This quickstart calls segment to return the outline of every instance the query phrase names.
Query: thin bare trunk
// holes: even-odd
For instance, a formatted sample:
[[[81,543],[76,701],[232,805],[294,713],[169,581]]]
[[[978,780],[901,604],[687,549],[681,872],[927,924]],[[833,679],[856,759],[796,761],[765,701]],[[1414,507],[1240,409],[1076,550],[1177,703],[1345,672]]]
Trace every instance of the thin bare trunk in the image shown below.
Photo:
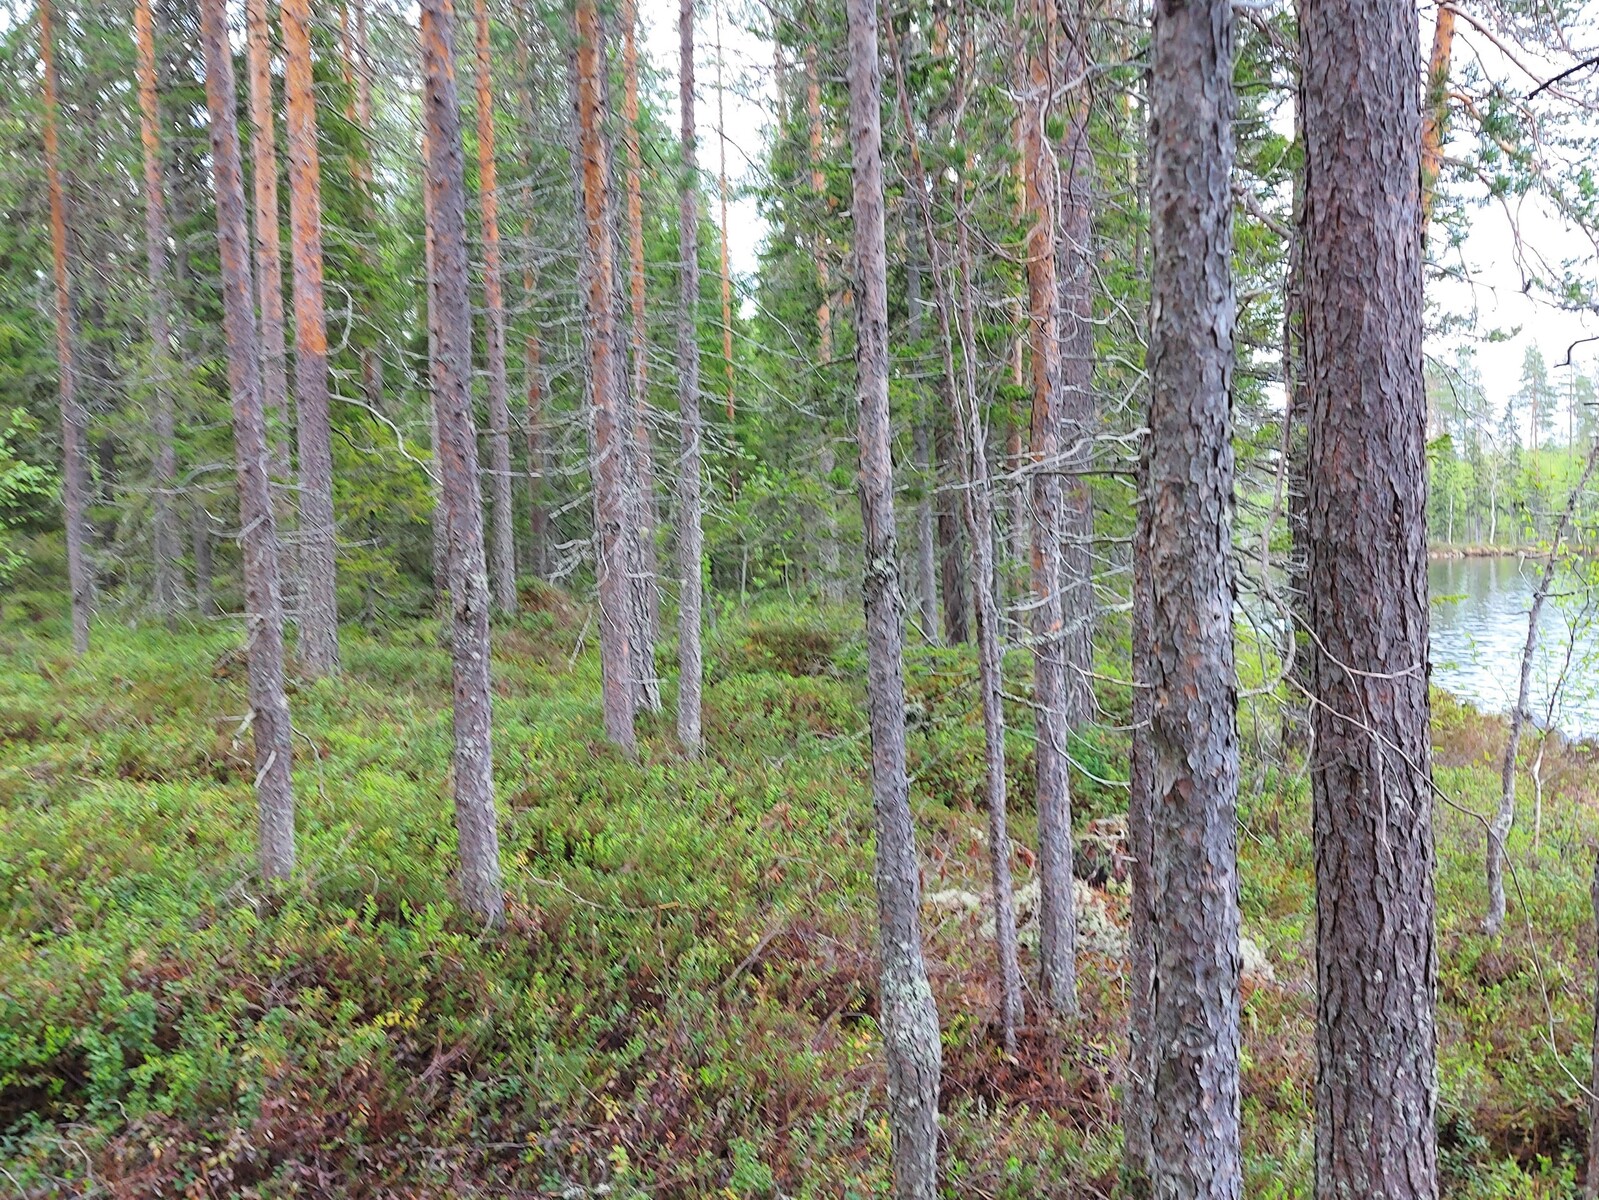
[[[488,581],[484,553],[482,509],[471,387],[472,336],[463,151],[454,44],[454,16],[450,0],[422,0],[420,7],[425,143],[424,187],[429,194],[434,282],[429,307],[436,310],[436,348],[431,371],[448,539],[447,567],[450,593],[454,746],[452,769],[460,858],[459,888],[466,909],[491,928],[504,924],[504,901],[494,799]]]
[[[538,298],[534,234],[533,208],[530,202],[523,217],[524,263],[522,281],[524,304],[528,311],[524,348],[525,438],[529,484],[530,564],[535,576],[546,579],[549,573],[549,517],[547,506],[550,457],[543,416],[544,390],[542,351],[538,317],[534,307]],[[523,147],[523,168],[530,178],[533,172],[532,147],[537,136],[529,43],[531,33],[525,4],[518,0],[516,9],[518,20],[516,51]]]
[[[816,311],[818,356],[816,375],[826,389],[826,371],[834,356],[831,296],[831,278],[824,226],[830,207],[827,201],[823,153],[824,141],[816,47],[812,43],[805,50],[806,101],[811,190],[816,204],[817,232],[812,247],[813,261],[818,283],[818,302]],[[827,397],[823,394],[824,416],[820,424],[822,442],[818,465],[822,493],[819,565],[824,599],[833,605],[843,602],[837,522],[832,496],[831,476],[836,467],[836,458],[825,410]]]
[[[1573,523],[1580,500],[1599,465],[1599,440],[1585,462],[1583,473],[1570,493],[1552,535],[1547,557],[1530,605],[1527,631],[1519,667],[1517,700],[1510,714],[1510,727],[1501,768],[1501,787],[1499,803],[1488,830],[1486,864],[1489,904],[1483,927],[1490,933],[1499,933],[1507,913],[1504,880],[1504,846],[1515,817],[1517,759],[1525,725],[1531,718],[1529,704],[1532,675],[1538,642],[1538,627],[1545,604],[1552,591],[1562,545]]]
[[[635,645],[635,609],[629,575],[628,437],[620,391],[626,386],[616,354],[618,345],[612,207],[605,134],[604,60],[600,19],[594,0],[578,0],[573,11],[577,50],[574,61],[573,101],[578,144],[577,166],[584,239],[580,270],[590,397],[589,429],[595,502],[596,568],[600,613],[603,707],[607,737],[630,754],[635,752],[634,718],[637,700],[634,660],[644,649]]]
[[[966,563],[959,522],[952,496],[959,486],[951,471],[956,465],[956,452],[951,445],[951,418],[954,402],[946,381],[940,377],[935,386],[939,407],[933,433],[936,532],[940,550],[940,592],[942,603],[944,639],[946,645],[959,646],[970,639],[965,573]]]
[[[1590,1083],[1587,1107],[1589,1120],[1588,1145],[1583,1194],[1584,1200],[1599,1200],[1599,952],[1592,961],[1594,980],[1594,998],[1590,1058]],[[1590,892],[1590,897],[1596,933],[1599,933],[1599,853],[1596,853]]]
[[[1153,604],[1150,549],[1150,515],[1147,461],[1149,452],[1147,435],[1141,453],[1131,570],[1131,636],[1132,718],[1127,825],[1129,851],[1131,855],[1128,992],[1129,1025],[1126,1076],[1122,1104],[1122,1125],[1124,1133],[1123,1180],[1131,1197],[1149,1197],[1155,1167],[1153,1145],[1155,952],[1154,937],[1153,812],[1154,772],[1151,675]]]
[[[1040,922],[1040,968],[1046,1001],[1063,1015],[1076,1015],[1075,916],[1072,904],[1072,854],[1067,744],[1068,722],[1063,635],[1059,456],[1061,451],[1061,355],[1055,232],[1058,191],[1047,143],[1052,81],[1056,75],[1055,46],[1057,15],[1054,0],[1028,0],[1024,21],[1024,72],[1020,83],[1028,234],[1026,264],[1033,395],[1030,441],[1034,663],[1035,752],[1041,893]]]
[[[64,519],[68,567],[73,650],[80,654],[88,651],[90,621],[94,603],[94,581],[86,547],[89,533],[85,513],[89,481],[86,453],[87,413],[78,395],[77,332],[70,275],[66,207],[58,132],[59,102],[51,0],[40,0],[39,9],[41,51],[44,67],[44,148],[48,187],[52,245],[60,407],[62,428]]]
[[[1061,469],[1066,472],[1061,487],[1062,574],[1061,581],[1063,688],[1064,717],[1069,728],[1081,727],[1093,717],[1095,704],[1091,678],[1096,606],[1093,582],[1093,502],[1084,470],[1089,464],[1094,428],[1093,374],[1095,357],[1092,284],[1092,181],[1094,162],[1088,136],[1089,0],[1067,0],[1062,16],[1061,58],[1055,67],[1055,78],[1072,83],[1065,104],[1065,133],[1055,153],[1058,188],[1057,265],[1059,288],[1060,384],[1059,388]]]
[[[681,166],[679,224],[680,248],[680,291],[677,332],[679,413],[682,442],[676,536],[680,561],[678,737],[686,753],[697,756],[702,746],[701,711],[702,676],[701,629],[703,537],[701,523],[701,468],[700,359],[696,323],[699,301],[698,226],[698,178],[694,83],[694,0],[680,0],[680,57]]]
[[[284,46],[285,99],[295,327],[295,396],[301,536],[298,658],[312,674],[337,674],[339,667],[338,619],[336,585],[336,531],[333,501],[331,437],[329,426],[329,379],[325,313],[319,164],[312,64],[310,0],[286,0],[279,6]]]
[[[847,0],[848,73],[857,285],[856,348],[859,394],[860,489],[866,566],[863,589],[868,649],[868,703],[871,734],[880,960],[879,1010],[885,1045],[895,1200],[933,1200],[937,1192],[937,1105],[941,1068],[941,1051],[937,1015],[922,953],[919,874],[906,768],[901,599],[896,548],[890,416],[886,247],[881,134],[881,85],[875,0]]]
[[[171,304],[167,262],[168,221],[165,203],[154,27],[150,0],[135,0],[134,17],[138,58],[139,104],[145,192],[145,242],[150,293],[148,321],[151,350],[153,426],[155,441],[155,466],[153,490],[154,596],[156,609],[172,626],[178,609],[179,549],[173,505],[176,474],[175,424],[172,389],[174,378],[170,323]]]
[[[202,0],[201,22],[224,307],[224,319],[240,507],[249,697],[254,744],[255,788],[258,808],[260,872],[267,881],[285,880],[292,874],[295,858],[294,802],[291,784],[292,732],[284,688],[283,614],[278,577],[278,541],[271,499],[268,447],[262,401],[245,198],[236,121],[236,93],[224,0]]]
[[[517,610],[513,507],[513,481],[511,467],[503,264],[499,224],[489,18],[486,0],[474,0],[476,63],[477,132],[480,210],[484,257],[484,293],[486,312],[486,353],[489,384],[490,495],[491,499],[490,576],[494,606],[505,614]]]
[[[622,0],[624,113],[626,160],[624,180],[629,247],[629,283],[633,413],[632,434],[640,512],[637,532],[645,578],[640,581],[644,589],[648,638],[646,644],[652,647],[659,641],[660,613],[659,571],[656,540],[659,517],[655,491],[653,454],[648,395],[648,337],[643,228],[641,129],[639,121],[636,0]]]
[[[720,215],[719,260],[722,312],[722,334],[725,381],[725,407],[729,442],[733,449],[733,461],[729,474],[729,491],[736,495],[739,488],[739,471],[737,461],[737,438],[735,418],[735,380],[732,331],[732,293],[728,245],[729,219],[729,190],[727,174],[727,145],[725,122],[720,0],[715,0],[717,121],[720,154],[719,181]]]
[[[1019,962],[1008,827],[1002,666],[996,596],[993,507],[975,367],[976,352],[972,268],[963,179],[957,199],[957,282],[960,297],[957,318],[961,348],[961,371],[957,374],[949,278],[935,228],[930,185],[921,158],[897,39],[890,24],[888,37],[904,134],[909,140],[909,158],[934,291],[942,371],[949,391],[957,399],[953,416],[961,458],[962,516],[975,555],[974,582],[980,688],[985,739],[986,801],[988,810],[991,877],[994,895],[995,943],[1001,982],[1001,1036],[1007,1050],[1015,1051],[1017,1029],[1023,1017],[1022,980]]]

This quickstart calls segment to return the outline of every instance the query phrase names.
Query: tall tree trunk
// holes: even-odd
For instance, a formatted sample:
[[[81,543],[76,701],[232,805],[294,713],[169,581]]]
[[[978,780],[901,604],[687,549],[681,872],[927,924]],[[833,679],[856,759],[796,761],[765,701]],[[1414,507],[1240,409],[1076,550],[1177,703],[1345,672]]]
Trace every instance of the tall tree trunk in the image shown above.
[[[677,538],[680,566],[679,621],[679,686],[677,722],[679,740],[687,754],[698,755],[702,747],[701,700],[703,678],[701,624],[703,553],[701,475],[700,357],[696,325],[700,294],[698,252],[698,177],[694,82],[694,0],[679,0],[680,57],[681,167],[679,220],[680,294],[677,319],[678,397],[682,444],[678,483]]]
[[[1584,1200],[1599,1200],[1599,952],[1591,961],[1594,977],[1594,998],[1590,1058],[1590,1080],[1588,1100],[1588,1144],[1583,1193]],[[1599,854],[1596,854],[1590,890],[1590,898],[1596,934],[1599,934]]]
[[[624,109],[626,160],[624,180],[629,244],[629,288],[633,410],[632,435],[640,513],[636,534],[640,547],[644,577],[641,581],[647,619],[647,645],[653,647],[659,640],[660,616],[660,591],[656,533],[659,523],[648,400],[648,336],[643,228],[641,132],[638,93],[636,0],[622,0]]]
[[[1094,511],[1091,493],[1083,471],[1090,463],[1095,416],[1093,385],[1095,354],[1093,314],[1092,189],[1094,162],[1089,140],[1089,104],[1087,81],[1089,54],[1088,0],[1066,0],[1057,77],[1075,84],[1066,98],[1065,133],[1056,152],[1059,194],[1057,260],[1060,294],[1061,375],[1059,396],[1063,479],[1061,490],[1062,557],[1061,589],[1065,719],[1071,729],[1083,725],[1093,717],[1095,702],[1091,681],[1096,608],[1093,580]]]
[[[447,566],[451,607],[454,749],[452,768],[460,858],[459,888],[466,909],[490,928],[504,924],[504,902],[494,800],[488,582],[485,561],[476,433],[471,392],[472,335],[463,151],[454,44],[454,16],[450,0],[422,0],[420,10],[425,140],[424,187],[428,193],[434,278],[430,308],[435,308],[436,346],[431,372],[448,540]]]
[[[247,0],[247,49],[254,211],[254,251],[257,298],[260,314],[261,370],[264,410],[269,422],[269,448],[273,480],[281,484],[289,481],[287,367],[278,192],[278,176],[271,68],[271,49],[267,0]],[[288,497],[279,493],[279,510],[293,510]],[[287,518],[287,511],[279,511],[280,518]]]
[[[1060,497],[1061,408],[1061,354],[1055,233],[1058,192],[1047,137],[1052,84],[1058,69],[1055,52],[1057,12],[1054,0],[1028,0],[1024,13],[1025,75],[1020,82],[1028,236],[1026,266],[1033,395],[1030,440],[1034,661],[1035,751],[1041,892],[1040,923],[1040,967],[1045,998],[1057,1011],[1071,1016],[1077,1012],[1070,805],[1067,747],[1068,719],[1063,634]]]
[[[595,502],[596,569],[600,611],[603,709],[607,736],[631,755],[635,750],[634,716],[637,702],[634,659],[644,649],[635,645],[634,607],[629,577],[628,441],[620,392],[625,385],[615,353],[618,345],[612,210],[605,134],[604,62],[600,19],[595,0],[577,0],[573,13],[576,42],[573,100],[579,152],[577,163],[584,243],[580,268],[590,395],[589,430]]]
[[[148,319],[151,355],[155,464],[153,495],[154,595],[156,610],[173,626],[179,605],[179,546],[173,505],[176,470],[175,423],[173,404],[173,363],[170,326],[171,305],[166,256],[169,224],[165,204],[154,28],[150,0],[135,0],[134,17],[138,62],[138,81],[145,192],[145,242],[150,293]]]
[[[1424,242],[1430,222],[1443,161],[1442,147],[1447,127],[1449,111],[1448,85],[1457,11],[1447,3],[1438,7],[1429,61],[1422,128],[1422,187],[1421,216]]]
[[[925,416],[913,425],[913,466],[918,483],[917,522],[916,595],[923,638],[936,643],[938,632],[936,544],[934,532],[933,496],[936,490],[936,479],[932,472],[930,434]],[[913,346],[921,343],[925,318],[921,290],[923,267],[914,251],[910,256],[907,274],[907,304],[909,311],[909,335]]]
[[[194,560],[194,592],[196,612],[202,617],[208,618],[216,615],[212,588],[213,568],[213,550],[209,514],[203,502],[195,502],[191,520],[192,551]]]
[[[262,402],[245,199],[236,120],[236,93],[224,0],[202,0],[201,23],[224,308],[224,319],[241,519],[249,698],[252,722],[261,874],[268,881],[285,880],[292,874],[295,857],[295,817],[291,784],[292,742],[290,715],[284,691],[283,613],[278,579],[278,545],[268,469],[269,455]]]
[[[525,436],[529,486],[530,562],[534,576],[547,579],[549,572],[549,515],[546,505],[549,492],[550,454],[544,427],[544,378],[539,323],[535,307],[538,299],[533,207],[529,202],[523,219],[524,261],[522,282],[524,303],[528,311],[524,343]],[[524,172],[531,179],[533,172],[532,148],[538,135],[535,113],[529,42],[532,36],[525,4],[518,0],[516,8],[518,22],[516,49]]]
[[[729,474],[729,490],[736,498],[739,488],[738,445],[735,417],[735,379],[732,330],[732,293],[728,244],[729,222],[729,190],[727,174],[727,144],[725,124],[720,0],[714,0],[715,10],[717,80],[717,123],[720,154],[719,180],[720,216],[719,260],[722,313],[722,334],[725,383],[725,409],[729,443],[734,455]]]
[[[41,52],[44,68],[44,147],[49,199],[53,260],[56,331],[63,454],[64,522],[68,569],[73,650],[80,654],[88,651],[90,622],[94,601],[94,581],[86,547],[89,533],[85,512],[89,483],[87,459],[87,412],[78,395],[77,332],[70,275],[66,207],[58,132],[59,102],[51,0],[40,0],[39,10]]]
[[[503,614],[517,610],[513,509],[514,505],[510,445],[503,265],[499,224],[489,18],[486,0],[474,0],[479,191],[484,259],[484,293],[486,312],[486,353],[489,383],[490,496],[491,500],[490,577],[494,605]]]
[[[1531,715],[1528,707],[1542,611],[1552,591],[1562,545],[1575,519],[1577,507],[1599,465],[1599,441],[1586,459],[1582,474],[1570,493],[1552,534],[1548,554],[1529,608],[1527,633],[1519,666],[1517,700],[1511,712],[1509,733],[1501,767],[1500,799],[1487,833],[1486,871],[1490,903],[1484,924],[1487,933],[1498,934],[1502,928],[1506,913],[1504,874],[1505,841],[1514,822],[1516,791],[1516,769],[1522,735]]]
[[[965,561],[958,517],[951,491],[956,487],[956,453],[951,444],[951,424],[949,415],[953,410],[954,398],[941,378],[936,389],[940,405],[933,436],[936,494],[936,533],[940,549],[940,593],[942,601],[944,640],[946,645],[957,646],[970,639],[965,576]]]
[[[1437,1196],[1436,942],[1428,681],[1428,601],[1419,175],[1421,74],[1417,9],[1402,0],[1303,0],[1300,34],[1306,133],[1305,275],[1308,603],[1313,643],[1313,816],[1317,893],[1317,1196],[1322,1200],[1395,1200]]]
[[[1233,45],[1231,0],[1157,0],[1152,37],[1151,108],[1152,320],[1148,357],[1151,386],[1146,487],[1150,600],[1148,679],[1152,701],[1151,892],[1156,985],[1151,1027],[1153,1184],[1156,1196],[1213,1200],[1241,1196],[1239,914],[1236,836],[1239,765],[1233,637],[1234,584],[1231,567],[1234,464],[1230,405],[1235,307],[1231,270]]]
[[[1008,827],[1002,665],[995,581],[994,514],[975,366],[977,352],[965,179],[958,183],[956,281],[960,296],[957,312],[936,232],[931,189],[919,148],[898,40],[891,23],[886,27],[904,136],[909,139],[910,181],[917,198],[921,228],[933,283],[942,369],[947,388],[955,398],[954,424],[961,457],[961,501],[964,524],[974,552],[974,582],[980,694],[985,738],[985,798],[988,810],[990,862],[994,901],[996,958],[1001,980],[1001,1035],[1006,1050],[1015,1052],[1017,1028],[1023,1017],[1023,985],[1019,964]],[[956,318],[961,346],[961,370],[957,373],[952,312]]]
[[[821,419],[821,446],[818,461],[822,498],[819,559],[823,598],[830,604],[843,603],[843,581],[840,574],[840,551],[831,477],[837,464],[828,414],[828,369],[834,357],[831,294],[832,286],[824,228],[829,212],[823,161],[824,141],[816,47],[812,42],[805,51],[807,130],[810,166],[810,184],[816,206],[817,231],[811,248],[818,285],[818,301],[816,310],[818,358],[815,374],[820,383]]]
[[[1153,1144],[1155,958],[1153,844],[1154,745],[1152,732],[1153,696],[1151,685],[1153,606],[1150,542],[1149,440],[1146,434],[1140,454],[1138,500],[1131,559],[1131,641],[1132,717],[1127,825],[1129,851],[1131,855],[1128,990],[1129,1023],[1126,1080],[1124,1085],[1122,1123],[1124,1134],[1123,1178],[1130,1196],[1141,1199],[1150,1195],[1155,1167]]]
[[[336,674],[339,667],[338,619],[336,585],[336,530],[333,500],[331,439],[329,425],[329,377],[325,314],[319,167],[312,58],[310,0],[284,0],[279,9],[284,43],[285,100],[295,327],[295,399],[300,498],[302,591],[300,597],[298,658],[313,675]]]
[[[887,1059],[889,1115],[896,1200],[932,1200],[937,1191],[937,1103],[942,1063],[937,1015],[922,953],[919,873],[906,770],[901,596],[899,591],[891,449],[886,252],[876,0],[847,0],[849,116],[852,153],[856,275],[856,350],[859,396],[860,491],[866,564],[863,589],[868,651],[868,704],[872,746],[871,772],[875,818],[880,970],[879,1006]]]

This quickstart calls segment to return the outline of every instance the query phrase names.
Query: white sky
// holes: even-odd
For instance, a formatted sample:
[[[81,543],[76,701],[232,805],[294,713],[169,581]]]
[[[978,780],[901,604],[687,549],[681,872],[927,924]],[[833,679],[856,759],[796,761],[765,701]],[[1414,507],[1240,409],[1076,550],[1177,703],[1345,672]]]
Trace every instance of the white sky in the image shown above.
[[[771,42],[741,27],[748,23],[738,3],[722,7],[717,0],[699,0],[696,28],[696,121],[700,167],[711,179],[713,187],[707,198],[707,216],[715,222],[721,216],[714,187],[722,150],[717,121],[717,17],[720,9],[722,51],[722,98],[725,117],[727,174],[730,192],[728,244],[731,269],[736,277],[752,277],[757,265],[757,251],[767,231],[754,199],[739,192],[759,162],[770,130],[775,124],[775,91]],[[679,47],[678,0],[640,0],[639,11],[645,33],[644,44],[653,67],[664,76],[661,97],[664,116],[675,131],[680,119],[677,87]]]

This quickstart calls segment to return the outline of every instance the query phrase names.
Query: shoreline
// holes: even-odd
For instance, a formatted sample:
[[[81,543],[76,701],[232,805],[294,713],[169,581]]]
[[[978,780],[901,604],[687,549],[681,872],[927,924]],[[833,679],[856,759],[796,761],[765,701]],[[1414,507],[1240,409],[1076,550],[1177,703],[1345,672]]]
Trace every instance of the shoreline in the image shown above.
[[[1544,553],[1535,547],[1470,544],[1438,544],[1428,546],[1427,556],[1430,561],[1445,561],[1475,558],[1518,558],[1535,557]]]

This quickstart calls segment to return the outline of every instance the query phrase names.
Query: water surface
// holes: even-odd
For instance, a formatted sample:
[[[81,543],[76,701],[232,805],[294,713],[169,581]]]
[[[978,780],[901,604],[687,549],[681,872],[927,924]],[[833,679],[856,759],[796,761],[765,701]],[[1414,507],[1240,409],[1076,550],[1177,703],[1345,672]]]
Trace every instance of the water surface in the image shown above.
[[[1490,712],[1508,712],[1514,704],[1531,600],[1542,569],[1540,560],[1504,557],[1437,560],[1430,566],[1432,679],[1435,685]],[[1570,736],[1599,736],[1599,627],[1592,612],[1584,611],[1583,597],[1562,594],[1557,582],[1557,596],[1546,605],[1540,623],[1539,649],[1536,655],[1529,708],[1540,725],[1550,718],[1549,698],[1566,663],[1568,646],[1575,648],[1552,715],[1552,723]]]

